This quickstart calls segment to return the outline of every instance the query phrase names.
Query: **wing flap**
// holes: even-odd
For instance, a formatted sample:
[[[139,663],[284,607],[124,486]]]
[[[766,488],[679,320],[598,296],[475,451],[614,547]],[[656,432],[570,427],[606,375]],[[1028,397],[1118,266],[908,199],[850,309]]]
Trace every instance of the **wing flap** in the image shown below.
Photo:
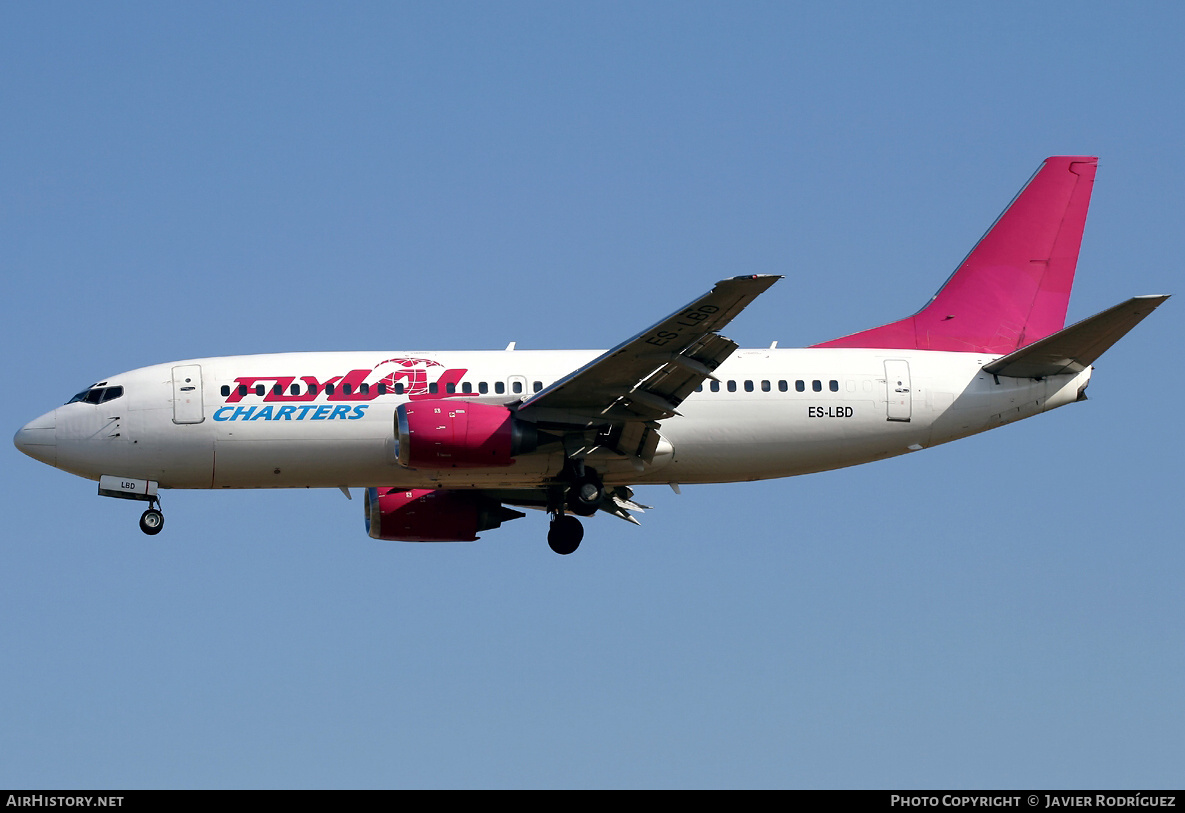
[[[984,371],[996,375],[1021,378],[1041,378],[1061,374],[1080,372],[1093,364],[1101,355],[1169,297],[1165,295],[1135,297],[998,359],[984,366]]]
[[[636,525],[641,524],[630,512],[642,513],[653,507],[634,501],[634,491],[628,486],[620,485],[606,489],[606,498],[599,510]],[[499,502],[524,508],[547,510],[553,501],[547,488],[537,489],[497,489],[483,490],[482,493]],[[511,513],[522,516],[518,511],[511,511]]]

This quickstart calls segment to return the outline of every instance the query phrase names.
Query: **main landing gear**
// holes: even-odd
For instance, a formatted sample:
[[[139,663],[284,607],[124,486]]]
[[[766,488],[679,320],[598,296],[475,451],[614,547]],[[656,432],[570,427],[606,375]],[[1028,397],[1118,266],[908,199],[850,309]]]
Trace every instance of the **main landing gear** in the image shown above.
[[[159,484],[155,481],[135,478],[124,475],[103,475],[99,477],[98,492],[100,496],[131,500],[148,503],[148,509],[141,515],[139,523],[141,531],[148,535],[157,535],[163,528],[164,520],[157,491]]]
[[[554,552],[561,555],[567,555],[573,553],[578,547],[584,536],[584,530],[579,520],[574,516],[563,514],[556,514],[551,522],[547,537],[549,545]]]
[[[150,502],[150,506],[142,515],[139,521],[140,528],[142,532],[148,535],[157,535],[163,528],[164,520],[159,501],[155,499]]]
[[[548,544],[556,554],[567,555],[573,553],[578,547],[584,536],[584,529],[576,516],[565,513],[565,509],[575,515],[586,517],[594,515],[600,507],[605,498],[605,490],[602,482],[593,469],[584,467],[583,461],[571,461],[572,465],[571,480],[563,499],[564,506],[558,506],[552,510],[553,517],[548,532]]]

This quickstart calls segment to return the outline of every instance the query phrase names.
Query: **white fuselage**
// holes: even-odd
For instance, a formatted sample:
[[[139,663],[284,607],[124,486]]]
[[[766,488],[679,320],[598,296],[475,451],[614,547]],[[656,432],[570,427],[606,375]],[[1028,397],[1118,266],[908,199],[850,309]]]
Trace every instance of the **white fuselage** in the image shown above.
[[[40,460],[92,480],[107,475],[155,481],[168,488],[367,487],[519,488],[550,482],[561,473],[566,455],[559,445],[520,455],[510,467],[409,469],[398,464],[394,422],[395,407],[410,399],[454,399],[510,404],[597,358],[599,351],[516,351],[299,353],[195,359],[141,368],[109,378],[103,386],[123,388],[123,395],[102,403],[72,402],[29,424],[41,433]],[[992,355],[933,351],[769,348],[736,351],[701,388],[679,406],[679,415],[660,421],[662,441],[649,465],[602,450],[587,457],[608,484],[730,482],[784,477],[859,464],[950,441],[1078,400],[1091,370],[1039,380],[995,377],[980,370]]]

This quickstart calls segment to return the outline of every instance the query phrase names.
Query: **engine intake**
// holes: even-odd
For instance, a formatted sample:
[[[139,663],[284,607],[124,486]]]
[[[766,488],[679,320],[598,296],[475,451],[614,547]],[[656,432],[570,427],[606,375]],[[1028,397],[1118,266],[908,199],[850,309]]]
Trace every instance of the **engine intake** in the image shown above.
[[[457,401],[438,400],[402,403],[397,407],[395,420],[399,463],[406,468],[463,468],[504,467],[513,464],[515,455],[531,452],[537,448],[539,440],[534,424],[520,420],[506,406]]]
[[[521,512],[504,507],[497,501],[479,492],[420,489],[370,488],[366,490],[365,511],[367,532],[371,538],[390,541],[429,542],[451,542],[474,541],[478,532],[498,528],[503,522],[526,516]]]

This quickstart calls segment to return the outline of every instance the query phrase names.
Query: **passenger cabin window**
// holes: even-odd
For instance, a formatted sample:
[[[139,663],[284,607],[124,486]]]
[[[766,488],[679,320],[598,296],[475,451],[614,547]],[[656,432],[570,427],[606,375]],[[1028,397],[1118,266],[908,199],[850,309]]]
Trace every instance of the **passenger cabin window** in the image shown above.
[[[484,382],[479,382],[478,387],[478,392],[483,395],[488,393],[488,383],[483,381]]]
[[[822,392],[822,382],[819,380],[812,380],[812,390],[815,392]]]
[[[839,392],[839,382],[836,380],[829,380],[829,388],[831,392]]]
[[[543,384],[539,381],[535,381],[533,384],[533,391],[537,393],[543,389]]]
[[[802,380],[795,380],[795,388],[797,392],[805,392],[805,382]]]
[[[788,392],[788,381],[784,380],[779,380],[778,384],[778,388],[780,392]]]
[[[231,391],[229,385],[223,385],[220,390],[223,397],[229,396]]]
[[[505,394],[505,385],[503,381],[495,382],[494,388],[496,394]]]

